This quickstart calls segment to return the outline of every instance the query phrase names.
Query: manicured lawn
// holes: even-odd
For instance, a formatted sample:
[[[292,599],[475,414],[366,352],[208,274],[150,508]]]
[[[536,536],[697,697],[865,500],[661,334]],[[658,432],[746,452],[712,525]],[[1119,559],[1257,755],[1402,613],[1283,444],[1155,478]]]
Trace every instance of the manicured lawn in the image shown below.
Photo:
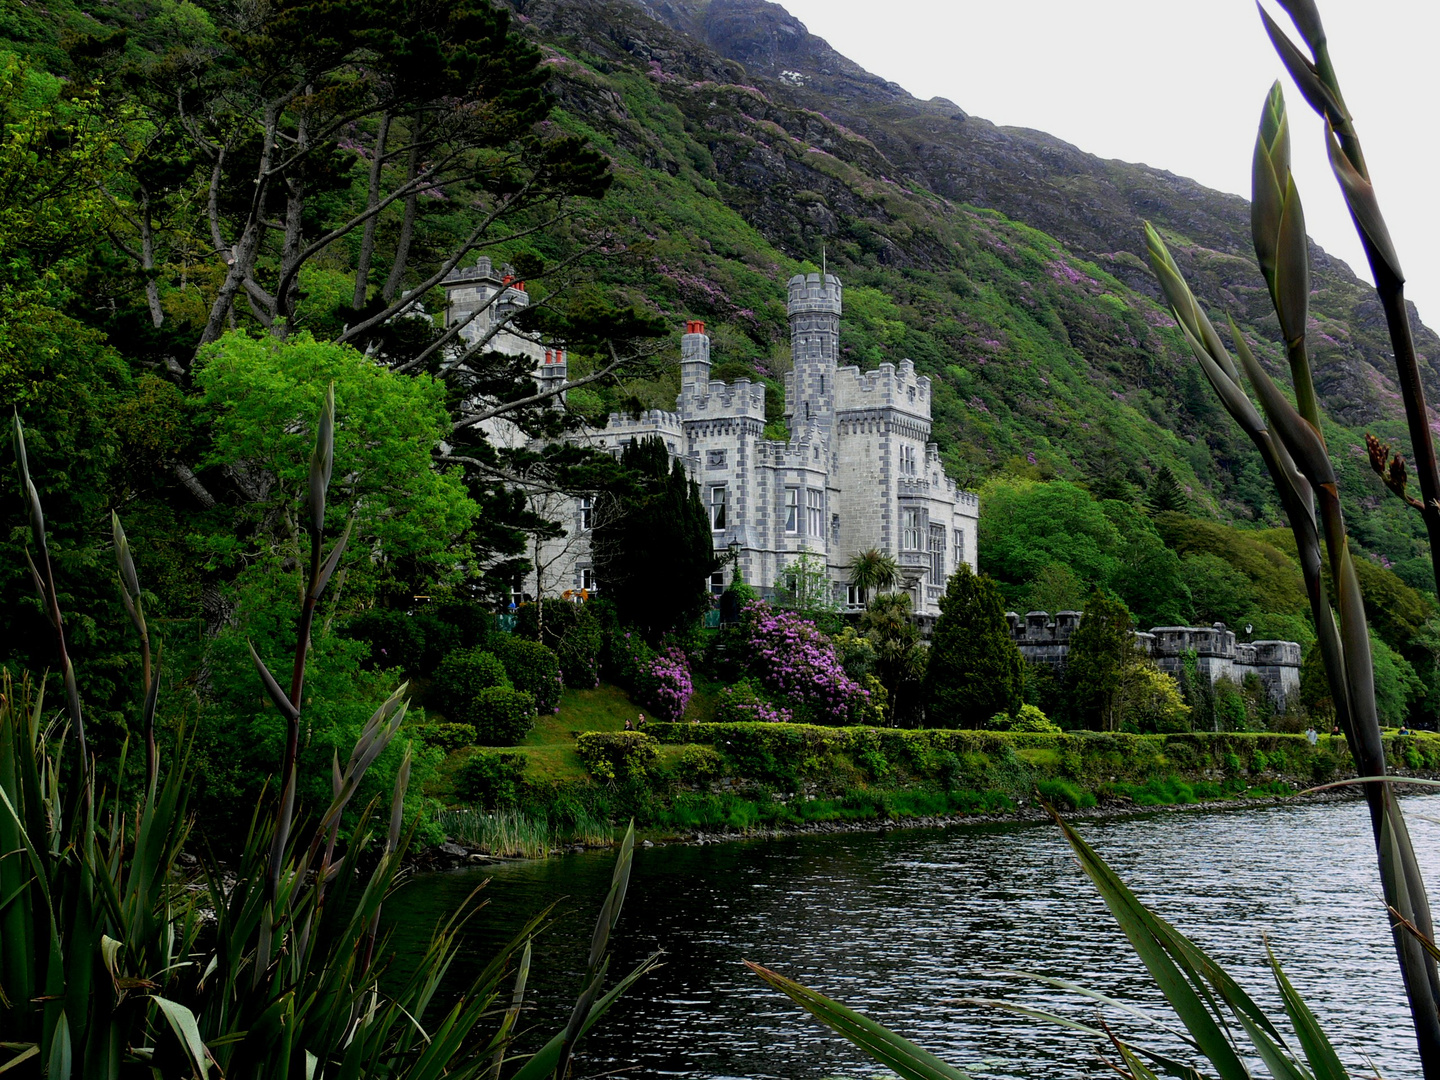
[[[588,731],[623,731],[625,720],[636,721],[643,710],[618,687],[603,683],[593,690],[564,690],[558,713],[539,716],[524,742],[523,746],[543,746],[573,744],[576,734]]]
[[[504,749],[523,754],[529,759],[526,774],[531,782],[541,784],[585,780],[589,772],[574,750],[576,735],[590,731],[622,731],[627,719],[634,723],[644,710],[616,685],[602,684],[593,690],[565,690],[562,696],[559,711],[537,717],[534,727],[519,746]],[[455,778],[464,762],[476,749],[465,748],[448,755],[426,787],[426,794],[448,801],[454,797]],[[686,719],[707,722],[713,719],[720,684],[699,684],[685,714]],[[682,752],[683,747],[661,747],[661,761],[667,765]]]

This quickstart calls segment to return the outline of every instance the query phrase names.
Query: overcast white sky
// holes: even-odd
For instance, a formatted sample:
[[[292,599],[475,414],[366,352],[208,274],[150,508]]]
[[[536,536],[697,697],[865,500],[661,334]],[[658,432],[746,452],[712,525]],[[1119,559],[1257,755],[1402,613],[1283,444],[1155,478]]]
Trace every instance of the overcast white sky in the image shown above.
[[[1264,96],[1273,79],[1282,78],[1291,119],[1294,166],[1311,237],[1368,281],[1369,271],[1324,155],[1323,130],[1273,54],[1252,0],[884,0],[779,0],[784,6],[838,51],[921,98],[943,95],[971,114],[994,122],[1044,130],[1097,155],[1150,165],[1194,178],[1210,187],[1249,196],[1251,154]],[[1440,84],[1435,53],[1440,47],[1440,4],[1410,0],[1320,0],[1332,53],[1407,279],[1407,294],[1432,326],[1440,326],[1440,220],[1435,204],[1440,147]],[[1271,15],[1289,30],[1289,18],[1270,0]]]

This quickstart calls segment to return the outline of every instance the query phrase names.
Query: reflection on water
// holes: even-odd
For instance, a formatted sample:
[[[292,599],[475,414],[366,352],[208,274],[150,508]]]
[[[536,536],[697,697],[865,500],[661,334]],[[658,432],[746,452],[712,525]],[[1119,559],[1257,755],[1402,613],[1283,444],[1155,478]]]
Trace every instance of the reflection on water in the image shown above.
[[[739,964],[743,957],[769,965],[887,1023],[952,1063],[998,1077],[1101,1076],[1093,1045],[1080,1035],[962,1001],[973,996],[1055,1004],[1062,996],[998,973],[1010,967],[1079,981],[1137,1003],[1161,1001],[1055,828],[1046,826],[960,827],[638,850],[613,972],[626,970],[654,948],[666,950],[665,966],[639,984],[587,1040],[577,1076],[626,1069],[629,1076],[817,1078],[874,1075],[877,1067],[766,988]],[[1217,957],[1265,1005],[1280,1014],[1265,959],[1262,932],[1349,1061],[1368,1054],[1389,1080],[1418,1075],[1405,1005],[1383,916],[1367,817],[1360,802],[1216,812],[1175,812],[1084,825],[1081,830],[1144,900]],[[560,926],[535,944],[533,1019],[547,1034],[561,1026],[577,987],[591,925],[609,884],[612,856],[590,853],[419,877],[388,908],[396,948],[405,956],[488,874],[490,906],[470,926],[466,957],[478,966],[533,912],[562,897]],[[1422,865],[1440,867],[1440,825],[1411,817]],[[1096,1013],[1074,1000],[1075,1019],[1091,1021]]]

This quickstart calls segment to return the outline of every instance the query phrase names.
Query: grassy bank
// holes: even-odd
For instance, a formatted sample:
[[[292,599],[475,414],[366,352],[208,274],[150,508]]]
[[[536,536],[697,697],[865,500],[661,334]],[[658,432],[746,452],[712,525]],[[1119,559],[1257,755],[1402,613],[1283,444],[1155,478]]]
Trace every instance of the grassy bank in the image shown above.
[[[654,837],[768,830],[818,825],[1012,812],[1034,804],[1035,793],[1065,809],[1147,807],[1285,794],[1354,773],[1345,739],[1322,734],[1312,746],[1304,735],[1194,732],[1159,735],[1077,732],[1057,734],[821,727],[779,724],[650,723],[643,732],[623,730],[640,712],[619,689],[605,685],[592,691],[567,692],[558,713],[541,718],[522,746],[501,749],[469,748],[452,755],[433,794],[457,808],[442,819],[452,836],[499,853],[539,853],[574,842],[600,842],[614,823],[632,818]],[[1389,735],[1386,754],[1400,773],[1440,773],[1440,735]],[[710,714],[701,704],[694,720]]]

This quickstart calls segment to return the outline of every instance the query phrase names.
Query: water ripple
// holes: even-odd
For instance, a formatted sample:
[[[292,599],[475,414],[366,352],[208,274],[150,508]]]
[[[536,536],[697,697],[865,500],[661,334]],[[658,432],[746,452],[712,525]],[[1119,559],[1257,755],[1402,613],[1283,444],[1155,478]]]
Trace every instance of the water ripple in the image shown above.
[[[637,986],[584,1045],[583,1075],[627,1068],[629,1076],[798,1080],[874,1076],[876,1066],[775,995],[740,965],[742,957],[762,962],[874,1016],[953,1063],[997,1080],[1101,1076],[1095,1045],[1075,1033],[963,1001],[978,996],[1065,1010],[1083,1022],[1097,1018],[1093,1003],[997,973],[1015,968],[1087,984],[1170,1020],[1163,1002],[1056,830],[1039,826],[989,826],[812,837],[638,851],[613,971],[624,970],[654,949],[666,950],[665,966]],[[1266,938],[1349,1062],[1368,1056],[1391,1079],[1418,1076],[1412,1036],[1384,918],[1367,815],[1359,802],[1170,814],[1083,824],[1084,834],[1144,900],[1214,955],[1265,1006],[1281,1014],[1264,952]],[[477,968],[534,911],[559,899],[566,916],[536,945],[531,1022],[543,1034],[560,1027],[575,992],[592,921],[609,884],[610,856],[584,854],[488,868],[490,907],[470,927],[463,959]],[[396,952],[412,956],[441,916],[461,901],[483,875],[479,870],[418,877],[389,908]],[[1423,865],[1440,867],[1440,824],[1413,818],[1411,828]],[[459,988],[472,973],[457,967],[449,983]]]

